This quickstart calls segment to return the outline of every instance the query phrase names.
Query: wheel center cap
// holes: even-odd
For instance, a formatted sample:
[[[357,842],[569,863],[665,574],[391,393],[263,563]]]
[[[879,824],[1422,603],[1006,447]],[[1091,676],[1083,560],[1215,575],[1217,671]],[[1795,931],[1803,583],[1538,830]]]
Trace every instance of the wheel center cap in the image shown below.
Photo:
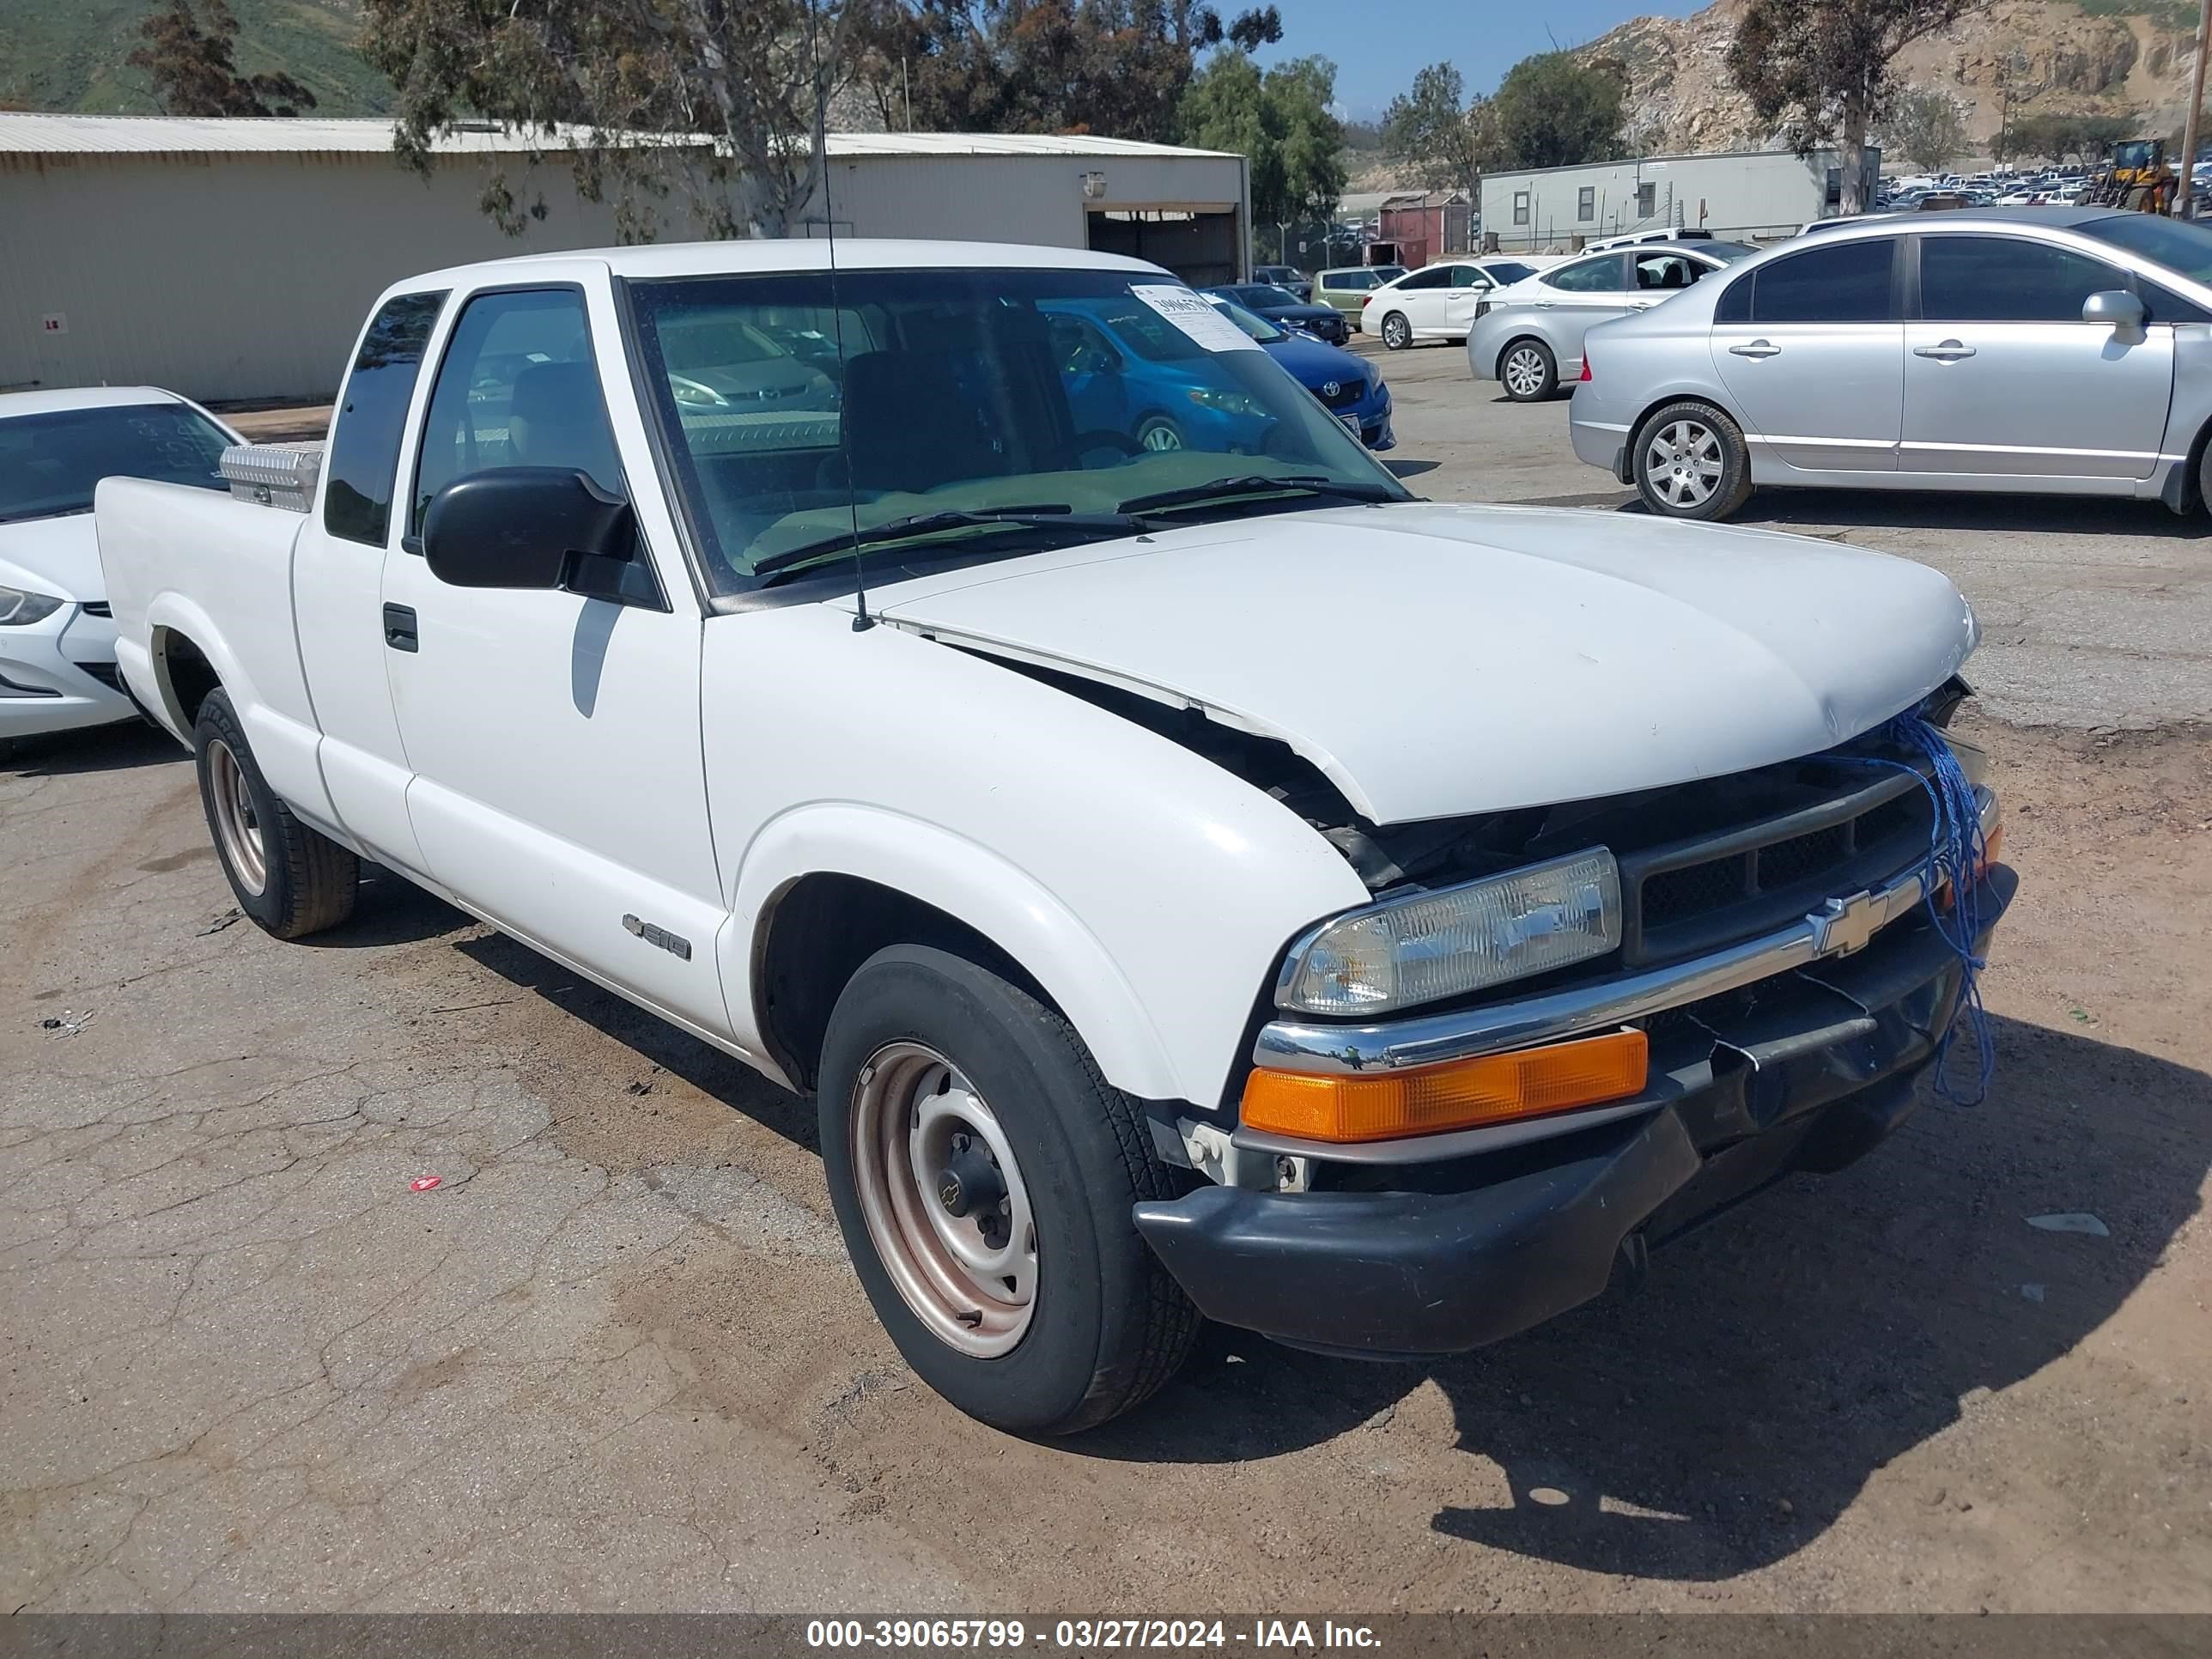
[[[938,1173],[934,1185],[937,1198],[945,1210],[954,1218],[965,1218],[975,1212],[994,1211],[1007,1194],[1003,1177],[985,1155],[972,1145],[969,1148],[954,1152]]]

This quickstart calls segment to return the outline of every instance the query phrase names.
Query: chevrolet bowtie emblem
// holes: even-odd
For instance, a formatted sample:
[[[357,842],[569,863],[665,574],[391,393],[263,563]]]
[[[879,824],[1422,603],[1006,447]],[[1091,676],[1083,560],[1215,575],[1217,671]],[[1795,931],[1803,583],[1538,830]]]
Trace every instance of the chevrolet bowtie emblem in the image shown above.
[[[1888,917],[1888,900],[1863,890],[1845,898],[1828,898],[1822,911],[1809,914],[1807,919],[1814,929],[1814,949],[1819,956],[1845,955],[1863,949]]]

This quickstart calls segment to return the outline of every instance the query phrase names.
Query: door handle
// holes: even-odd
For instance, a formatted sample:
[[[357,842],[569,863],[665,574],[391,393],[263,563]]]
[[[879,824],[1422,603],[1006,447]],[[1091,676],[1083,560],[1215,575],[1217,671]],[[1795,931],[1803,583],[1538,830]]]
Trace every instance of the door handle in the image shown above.
[[[1956,361],[1974,356],[1977,349],[1955,339],[1948,339],[1933,346],[1923,346],[1914,349],[1915,355],[1926,358],[1946,362]]]
[[[1558,302],[1547,299],[1540,299],[1534,302],[1535,308],[1545,309],[1550,309],[1554,307]]]
[[[419,651],[416,611],[410,607],[386,603],[383,607],[384,640],[388,647],[395,650],[413,653]]]
[[[1747,343],[1731,346],[1729,349],[1731,354],[1747,358],[1764,359],[1780,354],[1782,348],[1774,345],[1762,337]]]

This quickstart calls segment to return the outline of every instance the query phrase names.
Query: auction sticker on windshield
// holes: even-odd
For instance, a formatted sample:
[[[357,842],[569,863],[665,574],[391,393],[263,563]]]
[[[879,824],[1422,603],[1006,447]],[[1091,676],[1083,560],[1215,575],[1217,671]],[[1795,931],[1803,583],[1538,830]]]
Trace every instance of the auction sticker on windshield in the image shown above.
[[[1131,293],[1204,349],[1214,352],[1238,349],[1260,349],[1259,345],[1201,295],[1188,289],[1164,283],[1132,284]]]

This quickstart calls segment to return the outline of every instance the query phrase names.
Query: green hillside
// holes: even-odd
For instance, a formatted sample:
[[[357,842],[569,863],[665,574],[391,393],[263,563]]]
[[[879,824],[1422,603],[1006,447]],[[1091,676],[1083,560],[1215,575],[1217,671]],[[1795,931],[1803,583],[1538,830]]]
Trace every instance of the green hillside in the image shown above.
[[[99,113],[158,113],[146,77],[125,62],[137,43],[137,25],[152,9],[152,0],[0,0],[0,106]],[[356,0],[229,0],[240,27],[236,58],[242,73],[286,70],[310,88],[319,100],[317,114],[367,116],[388,108],[392,88],[352,50],[362,21]]]

